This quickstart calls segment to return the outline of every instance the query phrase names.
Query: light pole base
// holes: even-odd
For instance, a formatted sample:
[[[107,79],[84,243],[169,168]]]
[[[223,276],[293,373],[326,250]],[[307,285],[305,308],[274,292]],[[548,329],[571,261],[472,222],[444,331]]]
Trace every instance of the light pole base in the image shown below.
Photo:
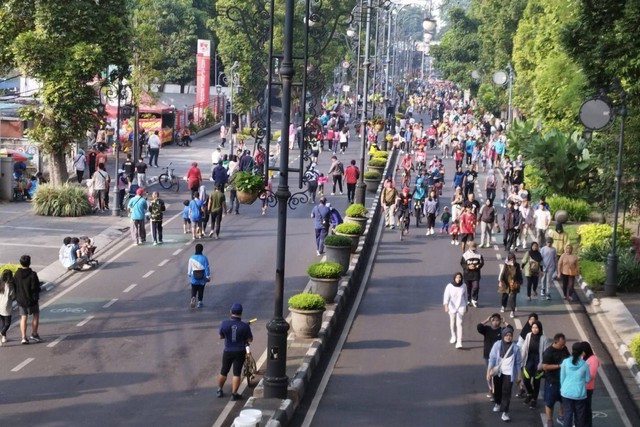
[[[604,296],[609,297],[616,296],[617,286],[617,272],[618,258],[617,254],[612,252],[607,255],[606,272],[606,278],[604,288]]]
[[[367,186],[364,182],[359,181],[356,185],[355,194],[355,202],[364,205],[365,203],[365,194]]]
[[[287,333],[290,325],[281,317],[277,317],[270,320],[267,325],[268,336],[267,347],[267,365],[265,374],[263,379],[264,383],[264,397],[269,398],[286,399],[287,397],[289,380],[286,374],[287,340]]]

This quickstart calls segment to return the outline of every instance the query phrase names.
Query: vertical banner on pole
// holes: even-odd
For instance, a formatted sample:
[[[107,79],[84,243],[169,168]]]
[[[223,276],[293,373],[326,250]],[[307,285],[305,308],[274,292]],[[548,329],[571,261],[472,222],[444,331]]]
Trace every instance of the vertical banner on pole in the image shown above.
[[[197,45],[196,99],[196,104],[194,107],[194,119],[197,123],[204,118],[203,111],[205,107],[209,104],[210,67],[210,40],[199,39]]]

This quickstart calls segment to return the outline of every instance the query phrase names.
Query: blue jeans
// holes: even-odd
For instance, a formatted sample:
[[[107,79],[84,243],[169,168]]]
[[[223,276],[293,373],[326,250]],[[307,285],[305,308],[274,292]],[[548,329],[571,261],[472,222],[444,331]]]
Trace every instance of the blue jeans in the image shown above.
[[[324,252],[324,240],[327,235],[327,229],[323,227],[321,228],[316,228],[315,230],[316,244],[317,252],[322,253]]]
[[[548,270],[550,271],[545,271],[543,275],[541,277],[541,291],[548,295],[551,288],[553,287],[554,283],[553,278],[555,275],[556,271],[554,270]]]

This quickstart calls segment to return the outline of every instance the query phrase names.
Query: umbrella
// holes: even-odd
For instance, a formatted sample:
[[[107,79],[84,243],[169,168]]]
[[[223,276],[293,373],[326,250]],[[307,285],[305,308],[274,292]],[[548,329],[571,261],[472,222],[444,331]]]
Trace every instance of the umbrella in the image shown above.
[[[17,161],[24,161],[32,159],[32,156],[26,153],[11,149],[7,148],[1,148],[0,151],[0,156],[7,156],[12,158]]]

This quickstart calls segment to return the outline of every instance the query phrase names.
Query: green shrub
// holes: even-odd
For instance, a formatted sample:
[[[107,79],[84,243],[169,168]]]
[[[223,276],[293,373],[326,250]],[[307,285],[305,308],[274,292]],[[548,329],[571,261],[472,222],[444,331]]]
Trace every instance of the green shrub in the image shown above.
[[[629,252],[624,252],[619,256],[618,263],[618,286],[621,290],[626,291],[636,290],[640,289],[640,263],[635,260],[635,255]]]
[[[640,334],[636,334],[631,340],[629,344],[629,349],[632,355],[635,359],[636,363],[640,363]]]
[[[247,192],[252,193],[262,192],[265,187],[264,177],[261,175],[256,175],[250,172],[244,171],[239,171],[232,174],[233,180],[233,186],[239,191]]]
[[[368,170],[364,172],[364,179],[371,180],[381,180],[382,176],[383,175],[379,172],[374,170]]]
[[[344,222],[344,223],[337,225],[335,229],[336,233],[340,233],[350,235],[358,235],[362,232],[362,228],[359,224],[355,223],[348,222]]]
[[[376,157],[375,156],[368,162],[368,166],[373,167],[385,167],[387,162],[386,158]]]
[[[7,269],[15,273],[20,266],[19,264],[12,264],[8,263],[6,264],[0,264],[0,274],[5,270]]]
[[[299,293],[292,296],[288,299],[288,306],[295,309],[302,310],[320,310],[325,308],[325,302],[323,297],[317,294],[302,292],[304,293]]]
[[[51,184],[43,184],[39,185],[34,196],[32,206],[34,213],[38,215],[49,216],[77,217],[90,214],[91,210],[85,191],[85,187],[75,184],[66,183],[61,186],[55,186]]]
[[[322,262],[311,263],[307,268],[307,273],[310,277],[314,278],[323,279],[336,279],[341,277],[343,273],[343,269],[339,263],[330,261],[320,261]]]
[[[601,243],[594,244],[587,246],[581,246],[578,255],[579,253],[580,258],[585,260],[599,262],[605,262],[607,256],[611,249],[611,246],[605,242]],[[620,249],[618,246],[617,250],[618,254]]]
[[[587,247],[596,244],[611,244],[611,238],[613,227],[607,224],[595,224],[585,224],[578,227],[577,232],[580,238],[580,245],[583,247]],[[621,248],[625,249],[631,246],[631,233],[630,229],[624,228],[618,225],[617,241],[617,245]]]
[[[553,217],[558,210],[566,210],[571,221],[579,222],[587,220],[592,209],[589,203],[581,199],[577,199],[561,196],[554,195],[547,198],[546,200],[549,205],[549,209]]]
[[[357,203],[353,203],[346,208],[345,212],[345,216],[355,218],[367,218],[368,214],[368,210],[363,204]]]
[[[373,158],[382,158],[387,159],[389,154],[388,151],[382,150],[378,150],[373,153]]]
[[[325,246],[351,247],[352,239],[346,236],[331,234],[325,238],[324,242]]]
[[[599,289],[604,283],[605,279],[605,275],[604,264],[603,262],[580,259],[580,273],[583,279],[588,285],[590,289],[595,290]]]

